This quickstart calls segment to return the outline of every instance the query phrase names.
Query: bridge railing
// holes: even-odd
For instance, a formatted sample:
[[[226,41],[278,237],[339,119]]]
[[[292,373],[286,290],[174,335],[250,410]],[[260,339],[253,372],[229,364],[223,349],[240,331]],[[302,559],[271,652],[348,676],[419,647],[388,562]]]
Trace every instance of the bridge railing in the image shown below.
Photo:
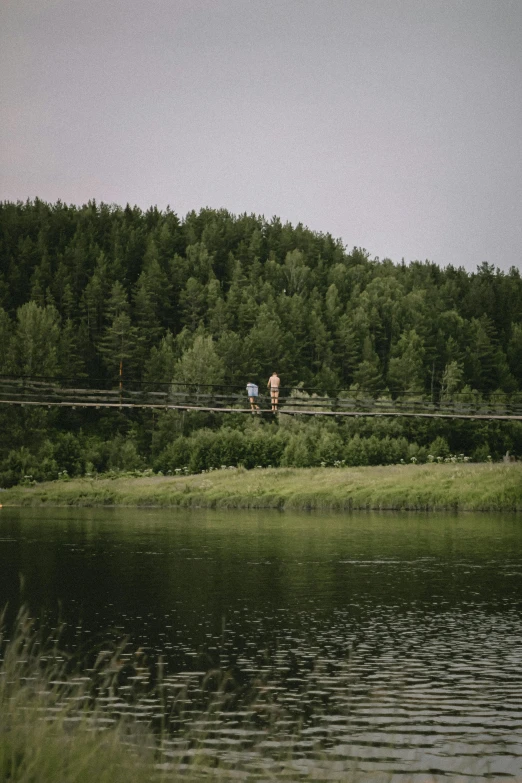
[[[232,386],[214,386],[199,384],[145,384],[135,383],[133,387],[91,388],[82,382],[71,384],[53,383],[46,379],[22,378],[3,376],[0,380],[0,401],[22,404],[27,403],[47,405],[59,404],[76,406],[125,406],[195,408],[218,410],[244,410],[250,407],[245,389]],[[422,414],[459,416],[474,415],[493,416],[497,415],[518,417],[522,416],[522,395],[513,395],[500,401],[494,395],[487,399],[461,399],[456,395],[454,399],[434,401],[417,396],[403,397],[395,399],[373,397],[360,392],[343,391],[330,396],[300,389],[282,388],[277,405],[281,413],[290,412],[297,414],[366,414],[379,415]],[[262,392],[258,399],[261,409],[271,411],[271,400],[268,392]]]

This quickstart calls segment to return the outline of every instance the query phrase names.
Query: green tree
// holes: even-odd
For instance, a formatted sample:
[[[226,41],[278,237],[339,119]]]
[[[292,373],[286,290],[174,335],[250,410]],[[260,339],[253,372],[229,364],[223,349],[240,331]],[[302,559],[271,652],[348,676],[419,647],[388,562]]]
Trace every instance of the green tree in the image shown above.
[[[136,369],[137,359],[140,353],[141,341],[138,330],[132,323],[129,313],[129,307],[126,293],[121,283],[117,282],[112,287],[110,299],[108,303],[108,323],[98,344],[98,348],[111,379],[122,378],[125,370],[129,369],[131,374]]]
[[[262,304],[259,309],[258,315],[255,323],[245,339],[244,352],[250,373],[259,378],[269,377],[274,370],[282,372],[281,368],[284,352],[284,338],[279,319],[275,313],[266,304]]]
[[[191,331],[195,331],[202,320],[205,309],[206,300],[205,291],[205,286],[194,277],[190,277],[187,281],[186,285],[180,296],[180,305],[183,316],[184,322]]]
[[[51,306],[42,307],[31,301],[17,309],[17,320],[11,353],[13,370],[21,375],[34,376],[56,376],[58,369],[58,347],[60,335],[60,322],[57,310]]]
[[[189,385],[195,387],[195,391],[205,391],[208,386],[224,384],[224,364],[216,350],[216,346],[211,336],[207,336],[201,331],[195,335],[192,346],[186,349],[175,365],[172,379],[175,387]]]
[[[13,330],[13,326],[10,318],[3,308],[0,307],[0,344],[2,348],[0,351],[0,374],[9,374],[12,368],[11,365],[11,343]]]
[[[457,361],[453,361],[446,364],[443,374],[441,385],[441,392],[440,396],[442,401],[451,400],[455,394],[461,387],[464,373],[462,368]]]
[[[225,376],[232,386],[236,385],[242,386],[245,381],[246,375],[252,372],[249,363],[245,348],[245,341],[238,333],[227,330],[221,334],[216,344],[216,350],[223,362],[225,372]]]
[[[168,319],[170,307],[170,283],[166,274],[160,265],[156,244],[151,240],[144,261],[144,265],[135,286],[133,295],[134,299],[135,317],[136,324],[143,339],[143,343],[146,350],[158,339],[162,331],[163,325]]]
[[[468,327],[467,344],[464,363],[466,379],[471,386],[481,392],[487,394],[496,389],[510,387],[511,381],[506,356],[498,344],[498,336],[491,320],[488,316],[484,315],[479,318],[472,318]]]
[[[335,363],[340,369],[341,384],[347,389],[352,382],[355,370],[357,366],[360,353],[360,346],[358,342],[356,333],[351,318],[347,313],[340,317],[335,334],[334,351]]]
[[[508,346],[508,354],[509,366],[512,374],[518,383],[518,387],[522,390],[522,323],[514,323],[512,333]]]
[[[384,383],[380,367],[379,359],[375,351],[371,338],[368,335],[364,340],[362,350],[362,360],[359,364],[354,374],[354,385],[357,390],[375,397],[384,389]]]
[[[110,295],[110,284],[107,260],[106,256],[102,251],[97,258],[95,270],[86,285],[82,294],[80,306],[80,310],[85,317],[89,333],[95,341],[103,329],[103,326],[107,301]]]
[[[145,362],[144,380],[151,383],[170,383],[174,375],[178,354],[172,333],[169,330],[161,340],[158,346],[154,346],[151,350],[149,359]]]
[[[393,351],[393,355],[389,362],[388,381],[392,392],[396,394],[422,394],[424,390],[424,370],[423,361],[425,352],[423,342],[414,328],[402,334]]]
[[[290,295],[302,293],[305,289],[309,278],[310,270],[306,264],[304,254],[298,250],[294,250],[286,254],[283,270],[286,282],[286,292]]]
[[[71,319],[67,319],[63,325],[60,334],[58,348],[58,354],[60,374],[64,379],[78,379],[86,376],[85,368],[84,355],[80,349],[81,341],[81,333],[79,333],[78,328]]]

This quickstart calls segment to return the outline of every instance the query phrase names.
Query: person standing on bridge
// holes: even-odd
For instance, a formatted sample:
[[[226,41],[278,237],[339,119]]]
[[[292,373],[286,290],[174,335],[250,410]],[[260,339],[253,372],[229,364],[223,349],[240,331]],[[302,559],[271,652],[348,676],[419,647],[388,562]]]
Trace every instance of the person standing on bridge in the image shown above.
[[[257,385],[251,382],[247,383],[247,392],[251,406],[251,410],[253,414],[259,411],[259,406],[257,402],[259,390]]]
[[[279,395],[280,379],[275,371],[272,375],[268,380],[267,387],[270,388],[271,396],[272,412],[277,412],[278,401]]]

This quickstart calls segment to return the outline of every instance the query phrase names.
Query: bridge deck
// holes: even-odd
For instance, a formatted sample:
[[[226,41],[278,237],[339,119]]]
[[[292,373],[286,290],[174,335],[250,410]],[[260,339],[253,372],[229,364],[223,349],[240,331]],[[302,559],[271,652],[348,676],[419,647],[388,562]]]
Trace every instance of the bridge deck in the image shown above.
[[[252,415],[251,408],[183,404],[117,401],[98,400],[94,401],[82,400],[38,400],[26,398],[24,399],[0,399],[0,405],[8,405],[24,407],[30,406],[49,407],[84,408],[99,409],[103,408],[124,410],[135,409],[145,409],[162,411],[173,410],[181,411],[246,414]],[[367,416],[372,417],[402,417],[488,420],[522,421],[522,414],[513,413],[473,412],[452,411],[448,412],[438,411],[426,411],[382,409],[327,410],[309,409],[303,407],[291,408],[282,403],[279,409],[279,413],[286,415],[353,417]],[[265,416],[273,416],[272,410],[267,409],[260,409],[259,414]]]
[[[211,387],[194,384],[161,384],[154,386],[139,383],[133,387],[105,389],[77,387],[77,382],[62,380],[62,385],[49,379],[0,376],[0,405],[13,406],[36,406],[68,408],[133,410],[133,409],[193,411],[229,414],[253,414],[246,398],[246,390],[235,387]],[[279,400],[279,413],[293,416],[319,416],[350,417],[369,416],[522,421],[522,399],[519,394],[510,398],[484,400],[479,397],[471,398],[434,401],[417,398],[405,398],[397,399],[364,397],[360,392],[343,391],[332,397],[310,394],[300,389],[282,390]],[[272,416],[270,395],[262,393],[258,398],[261,416]]]

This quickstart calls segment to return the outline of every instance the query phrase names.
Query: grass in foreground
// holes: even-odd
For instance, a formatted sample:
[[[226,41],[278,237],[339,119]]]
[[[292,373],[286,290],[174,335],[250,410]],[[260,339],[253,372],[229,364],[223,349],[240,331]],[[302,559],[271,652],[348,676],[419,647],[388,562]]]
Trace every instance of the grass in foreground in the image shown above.
[[[5,643],[0,628],[0,781],[10,783],[169,783],[180,780],[189,783],[218,780],[237,780],[241,775],[240,770],[222,766],[198,748],[198,741],[189,734],[178,737],[178,747],[192,749],[185,754],[184,750],[176,754],[177,760],[169,759],[170,736],[166,729],[153,729],[149,721],[129,714],[114,713],[98,701],[98,697],[110,695],[114,701],[121,702],[118,681],[120,649],[101,652],[89,675],[70,673],[66,654],[61,654],[56,645],[46,645],[33,630],[31,621],[25,612],[18,616],[14,638]]]
[[[274,758],[260,775],[248,769],[249,753],[242,754],[233,748],[228,763],[221,763],[217,752],[203,746],[201,732],[197,727],[201,720],[196,721],[193,735],[189,726],[176,738],[176,751],[172,751],[172,736],[167,729],[153,731],[150,722],[127,715],[115,714],[96,700],[103,694],[110,694],[113,700],[122,701],[117,682],[119,649],[111,655],[100,654],[88,676],[70,673],[66,655],[62,655],[56,646],[46,646],[33,630],[31,621],[25,612],[18,616],[14,638],[5,643],[0,627],[0,781],[8,783],[158,783],[199,783],[203,781],[272,780],[296,781],[297,777],[289,769],[293,749],[285,750],[279,765]],[[216,708],[221,709],[226,697],[225,690],[216,693]],[[203,717],[215,724],[212,702]],[[348,772],[342,780],[353,781],[358,779]],[[261,757],[263,752],[260,744],[258,751]]]
[[[17,487],[1,492],[0,499],[4,506],[37,506],[41,505],[187,507],[214,508],[259,508],[337,510],[417,510],[522,511],[522,463],[502,464],[441,464],[346,468],[272,468],[247,471],[243,469],[216,471],[207,474],[175,477],[156,476],[135,478],[124,477],[108,478],[103,476],[42,483],[32,487]]]
[[[17,633],[11,642],[4,644],[0,633],[0,639],[3,655],[0,665],[0,780],[15,783],[120,783],[151,780],[150,772],[154,770],[154,752],[143,729],[123,722],[112,724],[107,728],[99,709],[89,706],[89,694],[82,682],[74,689],[74,677],[67,683],[64,679],[64,664],[56,649],[44,655],[39,652],[38,638],[31,630],[31,624],[27,617],[20,616]],[[70,698],[73,687],[75,696]]]

